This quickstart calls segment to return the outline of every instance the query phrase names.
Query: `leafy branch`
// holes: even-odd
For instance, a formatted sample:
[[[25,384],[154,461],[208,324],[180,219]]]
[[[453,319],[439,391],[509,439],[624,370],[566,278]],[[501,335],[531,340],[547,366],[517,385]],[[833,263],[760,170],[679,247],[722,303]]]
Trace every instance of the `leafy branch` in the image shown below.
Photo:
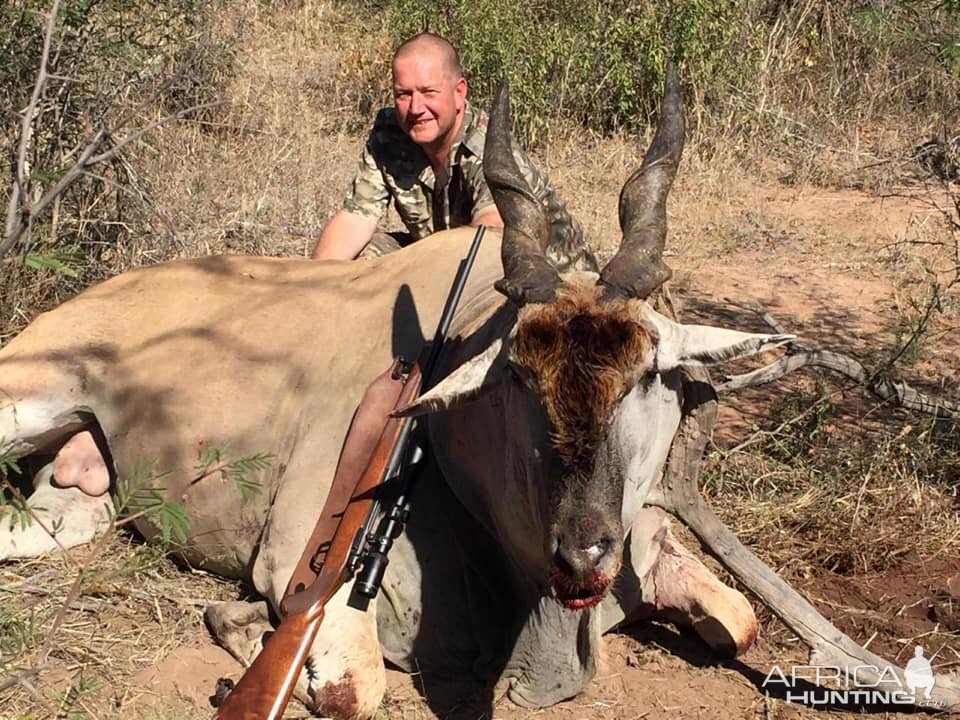
[[[19,474],[20,470],[18,463],[19,457],[11,450],[6,450],[0,453],[0,474],[7,476],[12,472]]]
[[[200,455],[195,474],[177,500],[169,499],[162,482],[170,473],[159,470],[157,461],[135,464],[126,477],[117,480],[114,490],[105,506],[110,518],[109,526],[94,542],[84,562],[78,563],[56,537],[58,526],[48,527],[40,516],[43,509],[30,506],[24,496],[5,476],[10,471],[19,472],[16,457],[8,451],[0,454],[0,472],[3,486],[11,493],[11,504],[24,528],[34,522],[53,539],[78,570],[65,598],[45,636],[39,661],[26,672],[0,681],[0,689],[27,682],[35,674],[47,666],[57,633],[65,620],[69,609],[79,598],[84,581],[118,528],[128,525],[141,518],[147,517],[158,525],[163,544],[186,543],[188,538],[189,518],[182,499],[188,489],[218,472],[234,482],[243,499],[261,493],[262,487],[249,475],[269,469],[274,457],[271,453],[260,452],[228,460],[228,446],[206,448]]]
[[[259,494],[262,489],[259,484],[250,480],[249,476],[254,473],[264,471],[271,465],[274,458],[273,454],[261,452],[227,461],[223,458],[229,453],[229,444],[225,444],[221,447],[210,446],[202,450],[195,471],[197,478],[205,477],[215,472],[220,472],[224,478],[234,482],[243,500],[247,500]]]
[[[127,476],[116,483],[115,492],[111,495],[112,504],[106,506],[111,518],[111,526],[105,535],[109,535],[115,529],[132,523],[142,517],[148,517],[159,525],[163,542],[168,545],[173,539],[182,544],[186,542],[189,523],[187,514],[182,502],[166,499],[167,491],[158,483],[170,473],[158,471],[156,461],[148,465],[136,464]]]
[[[0,453],[0,483],[10,496],[0,491],[0,509],[9,508],[10,516],[10,522],[9,527],[11,531],[18,525],[22,530],[26,530],[34,521],[46,533],[51,537],[71,563],[77,564],[75,560],[64,545],[58,540],[57,534],[61,528],[62,518],[54,518],[49,528],[41,519],[38,512],[42,508],[34,508],[30,506],[21,491],[10,482],[9,476],[12,472],[20,475],[19,458],[12,450],[8,449]]]

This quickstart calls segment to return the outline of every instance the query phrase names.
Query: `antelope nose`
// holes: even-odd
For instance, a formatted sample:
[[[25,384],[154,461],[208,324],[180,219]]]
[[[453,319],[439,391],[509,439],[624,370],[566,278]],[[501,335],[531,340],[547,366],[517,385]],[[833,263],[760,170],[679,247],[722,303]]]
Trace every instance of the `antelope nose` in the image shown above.
[[[579,582],[585,583],[592,580],[594,571],[599,568],[610,554],[614,543],[612,539],[607,537],[602,537],[593,542],[583,543],[570,543],[560,539],[554,558],[554,563],[559,571]]]
[[[603,543],[596,543],[586,548],[583,548],[582,551],[593,564],[596,565],[605,553],[606,549]]]

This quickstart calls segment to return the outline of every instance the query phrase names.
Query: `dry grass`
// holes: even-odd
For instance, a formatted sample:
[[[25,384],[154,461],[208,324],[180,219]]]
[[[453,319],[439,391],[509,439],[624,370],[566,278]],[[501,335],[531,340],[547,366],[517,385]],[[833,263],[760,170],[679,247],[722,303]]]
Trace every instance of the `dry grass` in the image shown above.
[[[955,490],[960,476],[960,452],[956,428],[925,420],[916,426],[888,411],[878,416],[874,408],[853,396],[841,400],[841,392],[820,387],[797,391],[780,401],[768,396],[762,400],[775,408],[754,445],[731,453],[718,448],[706,466],[704,491],[745,543],[755,547],[764,560],[793,579],[818,574],[854,575],[885,572],[909,559],[928,561],[955,557],[960,549],[960,519],[956,512]],[[790,420],[796,421],[778,433],[772,431]]]
[[[0,679],[22,676],[25,682],[0,691],[0,705],[6,718],[79,718],[128,717],[135,707],[138,717],[162,716],[164,698],[157,698],[135,680],[146,671],[158,665],[171,650],[205,634],[201,609],[210,601],[236,597],[235,586],[198,571],[185,572],[169,560],[160,549],[120,536],[112,539],[84,577],[80,598],[70,606],[57,632],[51,636],[50,629],[76,576],[77,568],[62,555],[3,565],[0,574]],[[86,560],[83,547],[70,553],[79,561]],[[42,668],[36,676],[29,674],[34,668]]]
[[[181,123],[161,129],[154,141],[161,151],[144,158],[144,172],[154,179],[153,197],[166,222],[156,230],[174,236],[184,255],[233,252],[278,255],[306,255],[325,220],[337,209],[359,154],[360,136],[346,131],[353,118],[349,108],[339,105],[337,75],[341,52],[338,35],[330,30],[340,19],[331,2],[306,2],[296,7],[269,11],[259,3],[245,2],[233,7],[242,28],[237,72],[222,88],[223,107],[215,119],[200,123]]]

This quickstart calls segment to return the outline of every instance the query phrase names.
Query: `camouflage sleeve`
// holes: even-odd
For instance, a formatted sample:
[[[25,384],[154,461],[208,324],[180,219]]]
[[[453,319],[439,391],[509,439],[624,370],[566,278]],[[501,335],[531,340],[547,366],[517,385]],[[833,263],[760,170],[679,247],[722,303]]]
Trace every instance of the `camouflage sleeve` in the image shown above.
[[[591,253],[584,239],[582,227],[577,219],[570,214],[565,203],[551,184],[545,171],[526,155],[514,142],[513,153],[517,165],[527,182],[532,192],[544,204],[550,224],[550,238],[549,245],[552,261],[559,269],[564,270],[574,265],[592,269],[589,261],[581,262],[581,258]]]
[[[372,132],[371,137],[363,147],[355,175],[347,189],[342,208],[350,212],[374,218],[380,218],[389,203],[390,195],[382,174],[371,149],[374,140]]]
[[[513,155],[518,168],[526,180],[532,193],[544,205],[550,225],[549,254],[552,262],[561,270],[577,267],[583,269],[596,270],[596,264],[591,251],[584,238],[582,226],[569,212],[566,205],[550,182],[546,173],[513,141]],[[478,211],[494,204],[492,195],[483,175],[482,162],[478,157],[465,170],[465,177],[473,195],[473,216]]]
[[[482,162],[481,158],[473,158],[469,165],[464,165],[464,175],[466,183],[470,190],[472,199],[472,206],[471,215],[476,216],[477,212],[486,208],[494,205],[494,199],[483,175]]]
[[[555,190],[550,184],[546,173],[528,157],[526,153],[516,145],[514,140],[513,155],[519,169],[526,180],[534,196],[540,199],[546,207],[552,223],[557,222],[567,222],[571,219],[563,201],[559,199]],[[466,170],[465,176],[473,196],[473,214],[495,203],[493,197],[484,177],[481,160],[477,158]]]

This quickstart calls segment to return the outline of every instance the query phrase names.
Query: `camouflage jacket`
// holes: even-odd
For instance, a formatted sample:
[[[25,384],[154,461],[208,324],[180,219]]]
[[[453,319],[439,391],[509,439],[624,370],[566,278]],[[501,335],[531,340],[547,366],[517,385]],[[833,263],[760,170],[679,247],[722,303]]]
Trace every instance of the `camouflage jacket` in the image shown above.
[[[348,188],[343,208],[349,212],[379,218],[392,199],[402,221],[415,241],[442,229],[468,225],[475,213],[495,203],[483,175],[482,160],[488,119],[486,114],[467,103],[459,136],[452,149],[444,177],[438,178],[421,148],[409,138],[399,125],[394,108],[384,108],[377,115],[374,126],[362,151],[355,177]],[[576,220],[570,216],[544,172],[514,145],[514,156],[532,191],[545,205],[555,233],[562,233],[568,243],[571,235],[582,242],[582,230]]]

